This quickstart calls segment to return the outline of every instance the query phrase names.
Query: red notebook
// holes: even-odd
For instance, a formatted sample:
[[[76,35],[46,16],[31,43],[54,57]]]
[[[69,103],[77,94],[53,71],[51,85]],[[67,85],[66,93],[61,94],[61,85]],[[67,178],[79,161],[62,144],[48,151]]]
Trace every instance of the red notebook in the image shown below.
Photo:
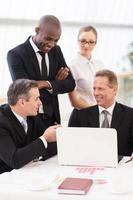
[[[67,177],[69,178],[65,178],[65,179],[58,187],[58,193],[61,194],[77,194],[81,195],[79,194],[83,195],[87,193],[92,185],[93,181],[92,179],[81,178],[77,178]]]

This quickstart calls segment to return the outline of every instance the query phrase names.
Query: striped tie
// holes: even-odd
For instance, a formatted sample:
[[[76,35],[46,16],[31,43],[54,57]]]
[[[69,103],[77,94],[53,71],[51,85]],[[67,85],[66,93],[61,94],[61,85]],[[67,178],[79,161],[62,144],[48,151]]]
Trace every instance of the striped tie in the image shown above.
[[[108,115],[108,111],[104,110],[102,112],[104,115],[104,119],[101,126],[103,128],[109,128],[109,123],[107,115]]]

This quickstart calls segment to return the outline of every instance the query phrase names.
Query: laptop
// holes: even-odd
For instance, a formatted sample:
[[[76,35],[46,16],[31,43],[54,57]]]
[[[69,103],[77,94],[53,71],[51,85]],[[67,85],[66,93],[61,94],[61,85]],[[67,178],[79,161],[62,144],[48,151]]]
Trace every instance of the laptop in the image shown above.
[[[85,128],[59,127],[57,130],[57,145],[58,157],[58,161],[60,165],[70,165],[91,166],[97,166],[112,167],[116,167],[118,164],[118,158],[117,137],[117,133],[115,129],[111,128]]]

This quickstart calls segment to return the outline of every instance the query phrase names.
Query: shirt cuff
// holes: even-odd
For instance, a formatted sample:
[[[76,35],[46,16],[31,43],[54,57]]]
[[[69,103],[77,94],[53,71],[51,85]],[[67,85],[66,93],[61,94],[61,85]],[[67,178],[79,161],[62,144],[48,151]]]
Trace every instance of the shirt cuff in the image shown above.
[[[42,141],[46,149],[48,146],[48,145],[46,140],[42,135],[40,138]]]
[[[51,88],[52,89],[48,89],[46,90],[52,94],[53,92],[52,86],[48,80],[47,82]]]

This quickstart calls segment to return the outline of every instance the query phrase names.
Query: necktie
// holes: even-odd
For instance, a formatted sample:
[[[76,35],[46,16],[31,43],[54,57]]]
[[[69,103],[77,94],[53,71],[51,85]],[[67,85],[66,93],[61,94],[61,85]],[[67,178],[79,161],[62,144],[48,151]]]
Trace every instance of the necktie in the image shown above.
[[[21,123],[21,124],[23,127],[26,134],[27,132],[28,127],[26,119],[23,119]]]
[[[40,51],[37,52],[42,56],[41,66],[41,70],[42,78],[43,80],[47,80],[47,68],[45,58],[45,53]]]
[[[103,128],[109,128],[109,122],[107,117],[108,113],[108,111],[104,110],[102,112],[104,115],[104,119],[101,126]]]

